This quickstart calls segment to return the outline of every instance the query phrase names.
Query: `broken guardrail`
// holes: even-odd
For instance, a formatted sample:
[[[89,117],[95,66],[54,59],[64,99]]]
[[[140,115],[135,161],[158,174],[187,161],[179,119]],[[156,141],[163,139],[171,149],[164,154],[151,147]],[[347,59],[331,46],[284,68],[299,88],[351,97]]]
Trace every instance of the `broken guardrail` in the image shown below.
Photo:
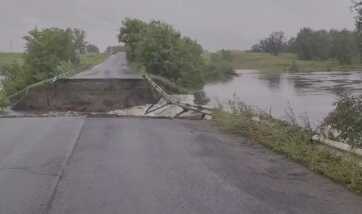
[[[151,79],[149,75],[143,72],[142,76],[149,84],[154,91],[158,94],[160,95],[160,99],[164,98],[163,99],[167,102],[165,104],[160,106],[156,106],[156,104],[153,104],[146,109],[145,114],[146,115],[152,112],[156,111],[169,105],[175,105],[181,107],[183,110],[175,116],[174,115],[175,118],[179,117],[183,114],[190,111],[196,112],[201,114],[202,119],[203,119],[208,115],[212,115],[213,109],[205,107],[206,106],[187,104],[189,103],[184,103],[179,100],[171,95],[168,94],[164,89]]]
[[[328,146],[344,151],[355,154],[355,155],[362,156],[362,149],[360,148],[355,148],[350,145],[347,144],[342,142],[338,142],[333,140],[331,140],[320,135],[316,135],[312,137],[313,142],[314,141],[319,142]]]

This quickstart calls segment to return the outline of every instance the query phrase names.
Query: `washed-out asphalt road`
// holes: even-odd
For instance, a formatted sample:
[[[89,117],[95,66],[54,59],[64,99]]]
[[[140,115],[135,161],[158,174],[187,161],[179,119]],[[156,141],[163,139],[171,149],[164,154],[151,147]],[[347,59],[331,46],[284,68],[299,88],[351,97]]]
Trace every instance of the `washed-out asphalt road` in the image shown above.
[[[324,214],[362,214],[362,198],[325,178],[314,174],[303,167],[252,143],[248,143],[245,139],[223,135],[208,121],[199,121],[129,118],[0,118],[0,214],[134,214],[139,213],[156,214],[185,213],[216,214],[248,214],[277,213]]]
[[[109,57],[102,63],[88,70],[79,73],[71,78],[72,79],[141,79],[142,77],[141,75],[132,70],[129,65],[125,52],[119,52]]]

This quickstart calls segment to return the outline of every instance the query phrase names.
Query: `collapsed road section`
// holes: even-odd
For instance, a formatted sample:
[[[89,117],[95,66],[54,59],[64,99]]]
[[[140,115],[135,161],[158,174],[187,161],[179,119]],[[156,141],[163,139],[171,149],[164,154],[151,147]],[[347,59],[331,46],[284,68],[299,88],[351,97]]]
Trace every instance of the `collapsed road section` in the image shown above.
[[[89,70],[77,74],[69,78],[57,78],[45,84],[38,84],[34,87],[30,87],[22,94],[16,97],[12,109],[18,112],[28,112],[25,114],[38,115],[40,114],[52,116],[67,112],[67,115],[103,114],[118,116],[138,116],[157,117],[199,119],[205,119],[210,118],[211,110],[202,106],[195,105],[195,96],[191,95],[169,94],[146,74],[141,74],[131,69],[126,58],[126,54],[121,52],[111,56],[103,63]]]
[[[72,77],[65,79],[60,79],[51,84],[45,84],[29,89],[16,103],[13,107],[14,110],[29,111],[66,111],[89,112],[105,112],[117,109],[122,109],[157,102],[157,97],[150,89],[149,85],[141,76],[131,70],[126,59],[126,54],[121,52],[111,56],[103,63],[89,70],[80,73]]]

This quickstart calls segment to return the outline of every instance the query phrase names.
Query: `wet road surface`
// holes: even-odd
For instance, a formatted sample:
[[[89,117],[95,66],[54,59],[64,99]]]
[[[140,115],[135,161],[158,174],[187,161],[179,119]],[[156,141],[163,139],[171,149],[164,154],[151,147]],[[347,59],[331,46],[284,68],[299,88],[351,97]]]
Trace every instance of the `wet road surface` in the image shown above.
[[[343,213],[360,214],[362,209],[362,198],[325,178],[314,174],[306,169],[257,145],[252,144],[241,138],[225,136],[217,131],[209,121],[164,120],[160,119],[120,118],[21,118],[6,119],[0,118],[0,214],[38,214],[42,213],[55,214],[145,213],[152,214],[172,213],[229,214],[294,213],[307,214],[338,214]]]
[[[76,75],[70,78],[73,79],[138,79],[143,78],[135,72],[131,70],[128,63],[125,52],[119,52],[107,58],[105,62],[94,67],[89,70],[87,70]]]

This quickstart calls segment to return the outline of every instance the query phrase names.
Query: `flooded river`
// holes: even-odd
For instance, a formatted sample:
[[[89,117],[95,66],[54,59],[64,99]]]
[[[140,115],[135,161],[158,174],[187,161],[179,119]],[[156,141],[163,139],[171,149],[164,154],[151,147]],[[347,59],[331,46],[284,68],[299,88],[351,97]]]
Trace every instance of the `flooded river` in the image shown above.
[[[356,94],[362,94],[362,72],[326,72],[304,73],[266,73],[250,70],[238,71],[239,75],[229,82],[210,84],[204,88],[206,94],[211,100],[212,104],[220,103],[224,104],[235,97],[246,104],[251,105],[265,111],[270,111],[275,116],[282,119],[286,119],[287,113],[291,107],[300,121],[307,116],[315,128],[334,108],[334,104],[339,94],[346,91]]]

